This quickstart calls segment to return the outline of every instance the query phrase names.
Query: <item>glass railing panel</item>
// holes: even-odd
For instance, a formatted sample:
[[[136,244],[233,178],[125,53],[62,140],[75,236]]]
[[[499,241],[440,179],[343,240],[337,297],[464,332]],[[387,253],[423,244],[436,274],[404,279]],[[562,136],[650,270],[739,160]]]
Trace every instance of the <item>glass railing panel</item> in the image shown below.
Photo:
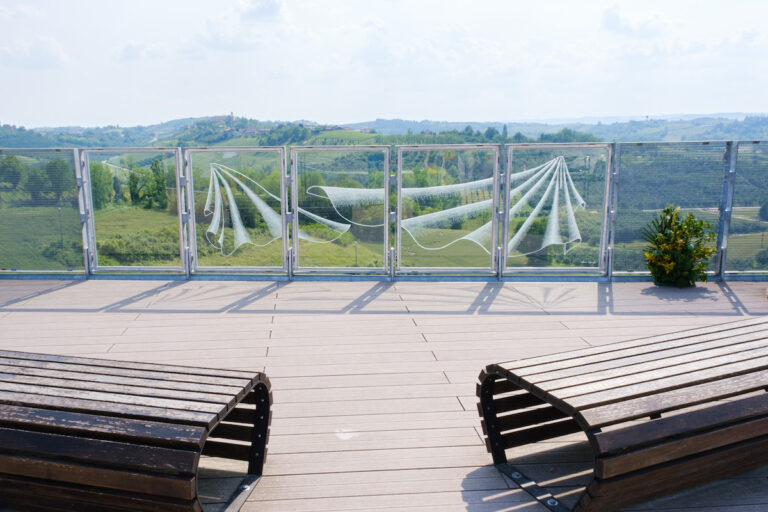
[[[499,147],[432,146],[428,147],[403,147],[398,150],[400,177],[400,250],[399,265],[404,269],[491,269],[498,230],[497,217],[492,214],[497,208]]]
[[[293,247],[297,254],[297,269],[370,270],[385,270],[387,265],[389,165],[389,151],[387,147],[368,147],[293,148],[292,153],[292,173],[296,195],[292,199],[294,207]]]
[[[664,143],[620,144],[620,168],[618,178],[618,206],[616,223],[614,272],[648,272],[644,252],[647,244],[642,237],[642,231],[667,205],[673,204],[681,208],[683,214],[692,213],[698,218],[708,221],[716,234],[718,229],[724,167],[725,142],[706,143]],[[709,270],[717,269],[716,256],[709,261]]]
[[[197,267],[201,269],[242,267],[283,269],[283,249],[284,223],[282,203],[283,199],[281,177],[284,173],[283,148],[228,148],[223,150],[188,150],[188,156],[192,171],[194,219],[196,233]]]
[[[768,271],[768,142],[755,143],[742,141],[739,145],[734,188],[733,208],[727,246],[726,271]]]
[[[181,268],[177,190],[177,151],[173,149],[157,149],[148,148],[138,150],[120,149],[98,150],[85,150],[85,159],[90,176],[94,236],[96,244],[96,270],[101,267],[168,268]]]
[[[79,212],[74,153],[72,149],[2,149],[0,153],[0,242],[0,271],[83,271],[84,265],[82,229]]]
[[[603,243],[603,231],[606,171],[609,159],[609,145],[542,145],[507,146],[507,179],[505,179],[504,214],[507,225],[502,249],[506,254],[506,268],[539,268],[553,270],[575,268],[599,270]]]

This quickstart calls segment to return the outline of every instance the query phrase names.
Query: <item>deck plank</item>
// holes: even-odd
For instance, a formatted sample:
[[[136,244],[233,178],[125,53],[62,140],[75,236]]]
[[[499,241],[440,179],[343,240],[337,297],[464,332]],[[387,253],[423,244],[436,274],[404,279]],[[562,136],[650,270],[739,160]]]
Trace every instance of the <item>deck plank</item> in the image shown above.
[[[100,281],[72,282],[47,280],[39,281],[0,281],[0,349],[154,363],[169,363],[266,372],[272,381],[275,401],[266,474],[242,510],[368,510],[379,508],[401,512],[454,511],[487,512],[508,509],[523,512],[545,512],[544,508],[498,475],[482,443],[474,389],[478,373],[486,364],[600,345],[752,318],[768,312],[764,283],[708,283],[691,290],[660,290],[647,283],[516,283],[226,282]],[[768,467],[695,490],[631,508],[635,511],[676,512],[695,509],[704,512],[755,512],[768,509],[768,492],[764,486]],[[584,461],[584,450],[572,447],[579,434],[508,451],[527,472],[545,480],[551,472],[546,462],[551,455],[560,466],[577,465]],[[230,471],[243,470],[235,465],[212,470],[207,476],[225,486]],[[116,383],[106,366],[79,379]],[[198,392],[215,391],[214,378],[200,376]],[[596,381],[617,377],[615,364],[607,363]],[[54,376],[69,369],[53,362],[43,371]],[[578,478],[565,481],[564,493],[583,483]],[[140,386],[143,371],[137,367],[131,378]],[[169,381],[169,389],[183,388],[185,384]],[[557,379],[557,368],[552,368],[548,380]]]

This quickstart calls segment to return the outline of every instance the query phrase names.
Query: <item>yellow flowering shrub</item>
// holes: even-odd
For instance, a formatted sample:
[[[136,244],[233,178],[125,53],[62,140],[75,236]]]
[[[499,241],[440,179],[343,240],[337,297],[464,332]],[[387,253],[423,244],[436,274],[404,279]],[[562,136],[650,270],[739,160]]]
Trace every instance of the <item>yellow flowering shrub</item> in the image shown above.
[[[644,253],[649,270],[656,284],[683,287],[694,286],[696,281],[706,281],[707,260],[717,251],[711,245],[715,238],[711,224],[703,220],[698,219],[691,213],[684,217],[681,216],[679,208],[669,204],[643,231],[641,236],[649,244]]]

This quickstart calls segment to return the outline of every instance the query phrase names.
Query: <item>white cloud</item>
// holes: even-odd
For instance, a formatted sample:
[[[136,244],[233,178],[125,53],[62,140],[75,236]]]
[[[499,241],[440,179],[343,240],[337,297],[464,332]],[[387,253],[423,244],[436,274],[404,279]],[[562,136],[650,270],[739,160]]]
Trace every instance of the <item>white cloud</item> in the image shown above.
[[[69,59],[67,54],[62,46],[57,40],[47,36],[38,36],[30,40],[19,41],[14,44],[0,47],[0,63],[10,67],[34,69],[46,69],[58,67],[66,63]]]
[[[163,54],[157,46],[140,42],[133,41],[129,41],[121,47],[115,52],[116,59],[121,62],[140,61],[149,58],[159,57]]]
[[[242,16],[248,19],[253,19],[259,21],[266,21],[279,18],[283,15],[284,7],[284,0],[248,0],[243,2],[238,10]]]
[[[602,20],[602,25],[605,30],[627,36],[643,38],[659,36],[665,32],[664,24],[658,17],[638,19],[631,19],[622,13],[619,5],[615,4],[603,11]]]

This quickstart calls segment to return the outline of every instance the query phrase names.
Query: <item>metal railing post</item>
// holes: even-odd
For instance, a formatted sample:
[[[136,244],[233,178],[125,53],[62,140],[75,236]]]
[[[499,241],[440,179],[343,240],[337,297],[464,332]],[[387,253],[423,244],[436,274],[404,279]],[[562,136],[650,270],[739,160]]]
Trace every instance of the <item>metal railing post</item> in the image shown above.
[[[191,278],[191,269],[190,242],[189,229],[190,215],[187,198],[187,189],[189,181],[188,174],[185,172],[187,163],[183,157],[181,148],[176,148],[174,157],[176,170],[177,215],[179,220],[179,234],[180,254],[182,269],[187,280]]]
[[[87,203],[85,195],[85,182],[83,178],[83,166],[81,160],[80,149],[73,149],[73,156],[75,168],[75,173],[79,213],[81,225],[81,232],[83,247],[84,268],[86,280],[90,274],[90,259],[89,254],[90,240],[88,220],[88,214]]]
[[[78,150],[79,156],[80,180],[78,185],[82,193],[80,200],[82,201],[81,222],[85,223],[85,236],[84,250],[86,261],[86,265],[87,275],[94,275],[97,265],[95,227],[95,222],[93,217],[93,213],[88,153],[87,150]]]
[[[602,256],[606,266],[605,272],[608,280],[612,280],[613,275],[615,268],[615,254],[616,222],[618,206],[619,183],[619,179],[621,152],[621,145],[617,143],[612,143],[610,147],[609,167],[607,175],[606,192],[607,193],[604,223],[604,244],[605,250]]]
[[[726,266],[728,238],[732,216],[732,212],[737,159],[738,155],[738,141],[727,141],[723,159],[724,163],[723,182],[720,205],[719,220],[716,246],[717,252],[715,275],[719,278],[724,277]]]

